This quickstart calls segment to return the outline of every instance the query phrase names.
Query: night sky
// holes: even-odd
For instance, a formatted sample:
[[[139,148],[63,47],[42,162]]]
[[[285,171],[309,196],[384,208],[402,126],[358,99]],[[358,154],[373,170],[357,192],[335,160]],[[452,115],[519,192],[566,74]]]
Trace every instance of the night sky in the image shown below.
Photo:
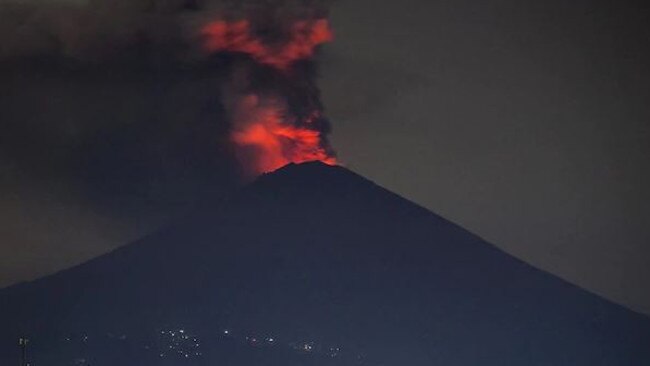
[[[324,106],[333,128],[331,140],[341,162],[349,168],[463,226],[518,257],[610,299],[650,315],[650,207],[650,175],[647,162],[650,157],[650,51],[649,6],[625,1],[417,1],[341,0],[333,3],[292,1],[268,2],[280,19],[305,7],[327,9],[337,38],[318,55]],[[187,30],[223,7],[236,14],[246,12],[263,2],[127,1],[94,1],[80,12],[79,2],[42,1],[0,2],[0,247],[0,285],[34,278],[91,258],[151,231],[209,196],[222,196],[245,181],[223,141],[227,128],[218,84],[226,67],[206,68],[187,61],[196,55],[185,47]]]

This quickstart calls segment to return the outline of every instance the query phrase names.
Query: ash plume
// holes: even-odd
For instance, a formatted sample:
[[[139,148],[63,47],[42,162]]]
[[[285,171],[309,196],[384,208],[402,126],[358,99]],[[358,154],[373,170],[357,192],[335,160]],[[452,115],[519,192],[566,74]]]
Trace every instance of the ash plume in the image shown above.
[[[213,102],[230,111],[227,115],[218,117],[239,130],[229,139],[237,148],[253,138],[242,139],[233,137],[252,123],[234,117],[242,114],[231,111],[235,105],[257,109],[271,104],[267,101],[253,105],[238,101],[233,104],[228,98],[251,100],[252,94],[257,99],[274,99],[275,116],[281,116],[282,128],[272,128],[267,122],[268,138],[275,138],[279,151],[278,161],[295,162],[314,159],[334,162],[333,152],[327,141],[329,126],[323,115],[317,86],[315,68],[311,61],[318,46],[332,39],[323,1],[201,1],[191,0],[145,1],[109,0],[59,1],[50,2],[34,1],[7,1],[0,3],[0,64],[15,73],[15,66],[32,63],[26,69],[29,74],[34,67],[43,67],[45,73],[68,72],[90,74],[101,81],[111,71],[126,79],[139,78],[148,73],[146,82],[155,83],[169,76],[163,74],[184,74],[174,81],[203,77],[216,78]],[[258,154],[270,154],[270,150],[258,144]]]
[[[1,227],[16,243],[15,247],[37,247],[43,240],[30,236],[28,231],[14,232],[14,227],[29,227],[31,219],[46,223],[59,205],[73,205],[78,213],[68,219],[72,227],[79,216],[100,216],[102,230],[95,237],[111,237],[97,242],[88,253],[95,253],[147,231],[209,197],[219,197],[253,176],[291,162],[314,160],[336,163],[334,153],[327,140],[330,127],[324,115],[317,85],[317,68],[313,59],[318,46],[332,39],[327,22],[327,1],[189,0],[0,0],[0,130],[0,168],[6,173],[0,183],[0,190],[13,194],[11,207],[34,204],[32,197],[48,197],[36,214],[20,216],[21,223],[8,221]],[[54,240],[63,252],[76,250],[76,237],[67,231]],[[116,226],[131,236],[109,236]],[[225,25],[224,37],[218,37],[219,26]],[[9,212],[1,213],[8,217],[19,217]]]
[[[264,28],[264,33],[279,35],[278,27],[302,19],[312,19],[326,16],[326,1],[258,0],[35,0],[0,0],[0,60],[39,56],[57,56],[87,62],[114,61],[125,57],[124,53],[134,48],[148,48],[168,60],[174,58],[188,61],[201,56],[194,53],[197,49],[196,36],[206,23],[219,19],[230,20],[234,19],[245,20],[258,28]]]
[[[295,20],[281,29],[280,38],[264,39],[247,19],[231,22],[220,20],[207,24],[203,29],[204,47],[208,52],[241,54],[250,58],[250,62],[238,64],[234,79],[226,83],[225,93],[228,97],[226,105],[233,127],[231,138],[238,150],[238,157],[250,176],[274,170],[286,164],[317,160],[335,165],[336,160],[327,140],[329,125],[324,117],[313,70],[309,64],[317,46],[328,41],[333,37],[326,19]]]

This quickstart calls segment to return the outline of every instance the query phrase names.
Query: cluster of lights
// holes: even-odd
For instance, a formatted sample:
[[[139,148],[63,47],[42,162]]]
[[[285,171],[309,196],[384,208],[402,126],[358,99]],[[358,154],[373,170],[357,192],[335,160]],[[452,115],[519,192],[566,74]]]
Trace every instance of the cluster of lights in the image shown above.
[[[166,357],[174,355],[180,357],[188,359],[189,358],[201,357],[202,353],[200,349],[201,344],[197,337],[189,334],[183,329],[179,329],[177,330],[164,330],[160,331],[159,344],[159,357]]]
[[[288,345],[292,348],[297,351],[305,353],[310,353],[323,354],[328,356],[332,358],[338,357],[341,352],[341,347],[326,347],[322,345],[312,342],[299,342],[297,343],[293,342]]]
[[[327,347],[312,341],[290,342],[286,344],[278,343],[276,339],[272,336],[260,337],[249,335],[244,337],[244,341],[251,346],[271,345],[280,344],[287,346],[295,351],[302,353],[310,353],[322,355],[327,355],[328,357],[335,358],[339,356],[341,352],[341,348],[336,346]],[[222,332],[223,337],[237,338],[233,336],[231,330],[225,328]]]
[[[144,350],[156,352],[154,354],[161,358],[190,359],[197,359],[203,356],[200,339],[184,328],[175,328],[159,330],[157,334],[157,341],[153,347],[151,343],[143,345]],[[246,344],[252,347],[286,347],[293,350],[298,353],[325,356],[331,358],[335,358],[341,356],[341,348],[337,346],[326,346],[313,341],[300,341],[284,342],[280,341],[273,335],[259,336],[243,333],[234,332],[230,329],[223,329],[216,335]],[[69,335],[63,339],[67,342],[78,341],[84,344],[88,343],[89,339],[89,335],[83,334],[75,337]],[[124,341],[128,338],[126,334],[120,334],[106,333],[106,338]],[[79,357],[73,360],[73,364],[80,366],[88,364],[88,360],[84,358]]]

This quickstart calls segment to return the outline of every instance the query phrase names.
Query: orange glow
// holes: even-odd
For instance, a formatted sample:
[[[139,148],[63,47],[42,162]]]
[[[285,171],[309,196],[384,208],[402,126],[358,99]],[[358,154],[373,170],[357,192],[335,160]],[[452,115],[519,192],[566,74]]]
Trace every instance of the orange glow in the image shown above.
[[[318,122],[323,116],[318,102],[309,113],[301,112],[300,116],[292,114],[287,107],[287,98],[284,94],[293,84],[297,85],[296,92],[314,93],[312,89],[305,90],[302,85],[314,83],[308,74],[290,73],[291,69],[297,61],[312,59],[318,46],[334,39],[327,19],[298,20],[290,25],[278,40],[274,41],[259,36],[254,28],[248,20],[230,21],[220,20],[212,21],[203,27],[201,34],[205,51],[209,53],[242,53],[248,55],[256,63],[247,67],[255,68],[259,65],[270,67],[269,71],[279,75],[275,82],[281,87],[276,88],[268,86],[261,91],[251,87],[232,90],[234,98],[227,104],[232,122],[231,140],[237,148],[236,152],[246,172],[251,175],[257,175],[275,170],[289,163],[299,163],[316,160],[333,165],[337,162],[321,130],[323,124]]]
[[[233,143],[241,147],[254,149],[254,159],[246,165],[251,169],[253,174],[259,174],[275,170],[289,163],[299,163],[318,160],[331,165],[336,165],[336,160],[322,145],[322,137],[319,131],[286,123],[286,118],[284,108],[276,102],[267,100],[261,101],[259,96],[252,94],[243,98],[237,108],[235,119],[241,126],[233,131],[232,136]]]
[[[287,70],[295,61],[311,58],[317,46],[332,40],[333,36],[326,18],[310,21],[298,21],[292,25],[287,40],[277,44],[270,45],[266,44],[253,33],[249,21],[243,20],[232,22],[221,20],[214,21],[203,27],[202,34],[205,40],[205,49],[210,52],[223,52],[244,53],[249,55],[259,63],[269,65],[282,70]]]

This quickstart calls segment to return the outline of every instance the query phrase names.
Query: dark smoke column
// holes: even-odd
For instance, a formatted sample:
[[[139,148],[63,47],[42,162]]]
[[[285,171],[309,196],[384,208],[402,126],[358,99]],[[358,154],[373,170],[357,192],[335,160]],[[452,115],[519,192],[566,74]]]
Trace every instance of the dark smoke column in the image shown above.
[[[210,53],[224,53],[247,55],[246,61],[236,63],[232,70],[233,76],[224,88],[225,104],[232,123],[231,140],[237,148],[237,155],[248,175],[256,175],[277,169],[287,164],[318,160],[330,164],[338,163],[328,141],[329,123],[323,116],[319,92],[315,80],[315,74],[311,62],[318,46],[333,39],[327,19],[297,20],[288,26],[279,27],[275,34],[262,34],[248,20],[242,20],[233,22],[218,20],[207,24],[202,31],[204,49]]]

